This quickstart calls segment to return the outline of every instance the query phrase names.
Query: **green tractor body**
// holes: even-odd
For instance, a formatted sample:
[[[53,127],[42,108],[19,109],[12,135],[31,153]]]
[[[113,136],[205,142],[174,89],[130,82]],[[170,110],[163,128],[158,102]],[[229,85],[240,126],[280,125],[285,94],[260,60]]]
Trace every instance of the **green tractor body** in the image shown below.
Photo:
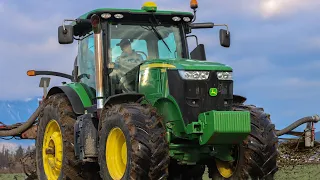
[[[146,3],[141,10],[129,9],[99,9],[91,11],[74,20],[71,25],[64,25],[59,27],[59,44],[71,44],[74,38],[78,40],[78,52],[72,76],[72,82],[60,86],[54,87],[48,92],[47,99],[57,94],[65,94],[76,117],[73,134],[74,152],[77,161],[93,163],[99,162],[101,179],[106,179],[110,178],[117,179],[116,173],[107,170],[109,175],[104,175],[103,163],[107,163],[109,155],[100,153],[106,149],[99,149],[106,145],[102,143],[104,136],[103,128],[107,130],[112,123],[116,124],[120,121],[112,121],[111,108],[119,104],[138,103],[151,105],[161,118],[161,123],[164,131],[156,136],[165,138],[168,149],[167,155],[162,153],[163,159],[168,155],[170,159],[170,166],[176,161],[174,168],[187,166],[194,167],[216,164],[220,173],[219,177],[229,178],[226,166],[220,166],[215,163],[215,159],[228,164],[239,161],[239,157],[232,154],[235,146],[241,146],[252,132],[252,119],[254,115],[248,108],[235,107],[235,104],[242,104],[242,98],[233,94],[232,68],[220,63],[206,61],[204,46],[200,44],[190,53],[187,40],[192,29],[211,28],[218,25],[211,23],[193,23],[194,14],[187,12],[159,11],[154,3]],[[118,57],[124,54],[118,45],[123,39],[130,40],[133,51],[141,56],[143,61],[128,60],[127,64],[122,64]],[[220,44],[225,47],[230,47],[230,31],[221,29],[220,34]],[[126,129],[133,134],[138,132],[142,125],[135,125],[137,129],[131,132],[131,126]],[[149,143],[155,143],[153,132],[147,130],[150,137]],[[159,145],[149,146],[155,148],[150,155],[150,159],[158,153],[155,146],[162,147]],[[273,171],[275,170],[266,168],[257,177]],[[201,177],[203,173],[202,170],[196,172],[194,177]],[[148,178],[152,179],[154,171],[150,170]],[[268,159],[271,154],[266,153],[262,158]],[[176,173],[169,168],[169,176]],[[127,123],[126,117],[125,113],[123,122]],[[136,136],[131,138],[131,143],[135,144],[133,140]],[[266,130],[271,132],[267,124]],[[150,169],[156,168],[150,164]],[[135,148],[132,144],[132,153]],[[152,164],[153,160],[147,161]],[[127,141],[126,147],[130,145]],[[136,176],[130,174],[131,178]],[[124,106],[130,109],[129,105]],[[148,124],[147,119],[144,124]]]

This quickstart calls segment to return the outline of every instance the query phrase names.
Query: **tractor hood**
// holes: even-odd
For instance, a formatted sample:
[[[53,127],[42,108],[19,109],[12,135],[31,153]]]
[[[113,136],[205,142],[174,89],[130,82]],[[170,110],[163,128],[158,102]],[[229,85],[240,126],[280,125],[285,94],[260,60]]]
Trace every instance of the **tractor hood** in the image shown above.
[[[171,69],[188,70],[213,70],[228,71],[232,71],[232,68],[224,64],[218,63],[217,62],[203,61],[188,59],[156,59],[152,60],[145,61],[142,66],[145,67],[151,67],[155,65],[158,67],[167,67]]]

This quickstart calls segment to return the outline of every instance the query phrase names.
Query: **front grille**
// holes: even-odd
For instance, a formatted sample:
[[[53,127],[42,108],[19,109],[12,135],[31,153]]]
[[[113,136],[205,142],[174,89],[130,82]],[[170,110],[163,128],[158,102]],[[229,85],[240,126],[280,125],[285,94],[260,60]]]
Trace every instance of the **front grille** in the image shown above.
[[[171,95],[175,98],[179,106],[182,113],[185,124],[198,121],[198,115],[201,113],[212,110],[222,111],[231,109],[233,94],[233,81],[219,81],[215,71],[211,71],[208,80],[185,80],[180,77],[178,70],[167,70],[168,76],[169,91]],[[209,96],[209,88],[218,88],[218,96]]]

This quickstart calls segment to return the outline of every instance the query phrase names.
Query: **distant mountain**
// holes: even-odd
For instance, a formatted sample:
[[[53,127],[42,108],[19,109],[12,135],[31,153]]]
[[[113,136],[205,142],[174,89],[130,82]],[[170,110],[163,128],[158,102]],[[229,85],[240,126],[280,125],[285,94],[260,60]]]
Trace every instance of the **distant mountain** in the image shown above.
[[[320,142],[320,131],[316,132],[315,133],[315,140]],[[298,137],[296,136],[283,135],[282,137],[285,138],[298,139]],[[281,139],[278,141],[282,142],[287,141],[285,139]]]
[[[11,125],[17,123],[22,123],[26,121],[32,115],[39,105],[39,98],[35,97],[37,98],[31,98],[26,100],[12,101],[0,101],[0,122],[1,122],[7,125]],[[27,148],[26,147],[34,144],[34,140],[14,140],[16,139],[9,140],[5,140],[0,138],[0,151],[4,147],[9,150],[12,151],[16,150],[20,144],[23,148]]]
[[[320,141],[320,131],[319,131],[315,133],[315,139],[316,141]]]
[[[17,101],[0,101],[0,122],[2,122],[6,124],[12,124],[20,122],[25,122],[33,113],[37,108],[39,106],[39,102],[38,98],[34,98],[32,99]]]

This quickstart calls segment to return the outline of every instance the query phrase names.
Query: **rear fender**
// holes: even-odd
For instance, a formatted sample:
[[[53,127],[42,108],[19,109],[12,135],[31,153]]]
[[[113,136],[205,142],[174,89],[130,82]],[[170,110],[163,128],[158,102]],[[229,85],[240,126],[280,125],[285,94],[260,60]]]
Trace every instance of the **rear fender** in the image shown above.
[[[237,104],[241,104],[245,102],[247,99],[246,97],[239,95],[233,95],[233,103]]]

